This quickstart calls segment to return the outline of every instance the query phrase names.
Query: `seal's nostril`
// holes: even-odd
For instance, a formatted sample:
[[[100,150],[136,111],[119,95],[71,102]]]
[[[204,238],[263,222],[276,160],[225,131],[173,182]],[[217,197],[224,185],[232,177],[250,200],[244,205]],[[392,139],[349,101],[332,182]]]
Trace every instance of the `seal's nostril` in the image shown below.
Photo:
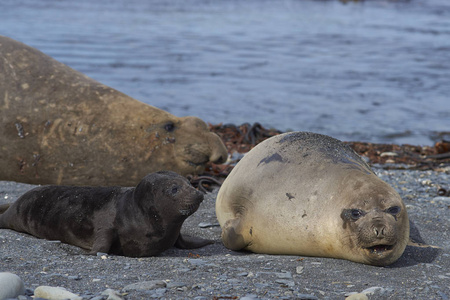
[[[373,230],[376,236],[379,237],[384,237],[385,233],[385,228],[384,226],[380,226],[378,227],[374,227]]]

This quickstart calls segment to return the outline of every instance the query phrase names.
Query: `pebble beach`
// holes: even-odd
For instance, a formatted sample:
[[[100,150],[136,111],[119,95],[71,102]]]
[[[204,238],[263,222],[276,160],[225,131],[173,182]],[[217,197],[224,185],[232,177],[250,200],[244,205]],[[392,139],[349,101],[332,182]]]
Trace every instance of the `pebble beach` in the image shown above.
[[[297,299],[379,299],[450,299],[450,197],[437,195],[439,188],[449,189],[450,167],[446,167],[425,171],[398,169],[385,169],[381,166],[374,166],[376,173],[398,191],[406,204],[410,219],[413,223],[412,236],[435,247],[407,247],[400,260],[388,267],[377,267],[336,259],[310,257],[270,255],[231,251],[224,247],[220,240],[220,231],[214,209],[218,188],[207,194],[198,211],[188,218],[183,225],[182,233],[210,239],[216,243],[200,249],[189,250],[169,249],[157,257],[138,258],[104,255],[88,256],[82,249],[55,241],[47,241],[9,230],[0,230],[1,271],[17,274],[24,283],[25,293],[15,300],[37,299],[44,287],[61,287],[73,294],[74,299]],[[3,181],[0,184],[0,203],[12,202],[34,185]]]

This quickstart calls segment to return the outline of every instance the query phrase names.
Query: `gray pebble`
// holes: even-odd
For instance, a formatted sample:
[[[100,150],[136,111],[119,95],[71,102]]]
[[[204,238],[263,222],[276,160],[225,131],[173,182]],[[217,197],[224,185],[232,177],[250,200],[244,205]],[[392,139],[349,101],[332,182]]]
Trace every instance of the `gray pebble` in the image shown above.
[[[186,287],[186,284],[182,282],[168,282],[166,285],[167,288],[175,288]]]
[[[295,296],[298,298],[296,299],[307,300],[317,300],[318,298],[316,296],[308,294],[299,294]]]
[[[295,282],[290,280],[281,279],[277,279],[275,282],[280,284],[285,285],[289,287],[291,287],[295,286]]]
[[[448,299],[447,295],[440,291],[437,291],[437,292],[442,299],[443,300],[449,300],[449,297]]]
[[[179,271],[177,272],[183,273],[191,271],[191,269],[189,268],[180,268],[176,270]]]
[[[436,197],[431,200],[438,202],[450,203],[450,197],[446,197],[438,196],[440,197]]]
[[[132,284],[125,286],[122,290],[122,291],[127,292],[139,290],[151,290],[166,287],[166,282],[165,282],[161,280],[153,280],[151,281],[145,281]]]
[[[240,298],[240,300],[254,300],[259,299],[257,295],[253,294],[250,294],[246,295]]]
[[[24,294],[25,292],[24,284],[20,277],[14,274],[7,272],[1,272],[0,275],[0,299],[16,298],[17,297]]]
[[[217,223],[202,222],[197,225],[201,228],[215,227],[220,226],[220,225],[221,224]]]
[[[260,289],[264,289],[269,287],[269,286],[268,284],[260,283],[255,283],[255,287]]]
[[[149,292],[148,293],[149,297],[155,298],[159,298],[163,297],[167,290],[166,288],[159,288],[153,291]]]
[[[292,279],[292,274],[289,272],[279,272],[281,273],[276,273],[277,278],[284,279]]]

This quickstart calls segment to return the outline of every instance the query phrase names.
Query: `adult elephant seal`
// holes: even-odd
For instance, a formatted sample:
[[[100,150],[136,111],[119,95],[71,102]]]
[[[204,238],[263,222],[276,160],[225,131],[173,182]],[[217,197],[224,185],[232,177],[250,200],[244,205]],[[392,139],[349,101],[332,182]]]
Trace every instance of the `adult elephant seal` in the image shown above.
[[[225,246],[233,250],[244,249],[259,253],[301,255],[340,258],[362,263],[382,266],[391,264],[401,256],[409,239],[409,225],[407,211],[398,193],[386,183],[377,177],[367,164],[352,150],[341,142],[328,136],[304,132],[293,132],[273,137],[263,142],[253,149],[240,161],[227,178],[220,189],[216,205],[216,213],[222,229],[222,239]]]
[[[148,173],[161,170],[171,170],[183,175],[199,173],[203,171],[207,161],[221,162],[227,159],[226,148],[218,136],[210,132],[206,124],[198,118],[192,117],[179,118],[157,108],[147,105],[98,82],[58,62],[39,51],[9,38],[0,36],[0,180],[9,180],[35,184],[102,185],[133,186]]]
[[[186,249],[201,247],[211,243],[211,241],[198,238],[181,236],[180,230],[185,219],[196,211],[203,199],[203,194],[193,188],[185,178],[173,172],[162,171],[150,174],[143,178],[135,188],[106,187],[45,186],[36,188],[26,193],[10,206],[0,217],[0,228],[11,229],[20,232],[25,232],[37,237],[52,240],[57,240],[80,247],[87,250],[92,254],[99,252],[136,257],[151,256],[156,255],[173,246]]]

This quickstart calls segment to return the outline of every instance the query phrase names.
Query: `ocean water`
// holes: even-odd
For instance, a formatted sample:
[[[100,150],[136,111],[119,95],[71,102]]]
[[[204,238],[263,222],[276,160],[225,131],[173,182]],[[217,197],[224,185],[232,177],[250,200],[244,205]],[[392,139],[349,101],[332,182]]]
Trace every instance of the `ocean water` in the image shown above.
[[[207,0],[106,0],[102,1],[82,0],[1,0],[0,5],[0,33],[28,44],[99,81],[144,102],[168,111],[178,116],[195,115],[210,123],[238,124],[259,122],[264,126],[283,130],[303,130],[324,133],[343,140],[388,143],[432,145],[434,141],[450,137],[450,0],[372,0],[343,2],[336,0],[246,0],[211,1]]]

